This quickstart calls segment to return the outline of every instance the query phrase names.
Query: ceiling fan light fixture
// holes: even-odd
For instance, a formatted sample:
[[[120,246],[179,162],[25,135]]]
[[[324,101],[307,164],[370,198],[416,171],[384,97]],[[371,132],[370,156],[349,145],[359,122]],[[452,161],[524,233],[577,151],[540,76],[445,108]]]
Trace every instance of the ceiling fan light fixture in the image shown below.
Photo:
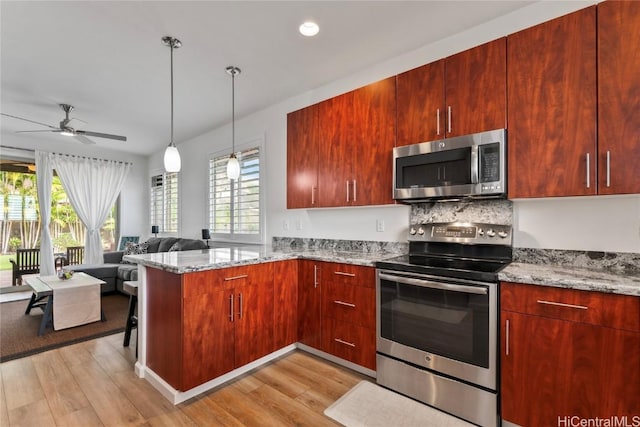
[[[162,38],[163,44],[170,47],[170,53],[171,75],[170,79],[171,83],[171,137],[169,145],[165,150],[163,162],[166,172],[179,172],[181,169],[181,158],[173,139],[174,133],[174,126],[173,119],[174,115],[173,84],[173,48],[179,48],[183,45],[179,40],[170,36],[166,36]]]
[[[74,136],[75,134],[75,132],[73,130],[69,129],[63,129],[60,133],[61,135],[68,136]]]

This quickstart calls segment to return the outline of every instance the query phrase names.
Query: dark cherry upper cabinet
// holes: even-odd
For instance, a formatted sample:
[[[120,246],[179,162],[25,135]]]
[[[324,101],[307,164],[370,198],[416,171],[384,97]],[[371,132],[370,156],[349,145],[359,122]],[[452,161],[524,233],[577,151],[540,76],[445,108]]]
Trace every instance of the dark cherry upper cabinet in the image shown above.
[[[319,103],[319,117],[318,122],[319,128],[317,144],[318,156],[318,207],[334,207],[347,205],[349,201],[347,193],[350,189],[352,172],[352,164],[354,155],[351,132],[353,127],[351,120],[353,108],[353,92],[349,92]]]
[[[596,86],[596,7],[592,6],[516,33],[507,37],[507,54],[508,163],[508,198],[521,198],[590,195],[597,193],[596,170],[596,117],[597,113]]]
[[[353,147],[352,160],[352,178],[350,198],[350,205],[360,206],[390,204],[394,203],[392,196],[392,152],[395,144],[396,126],[396,79],[392,77],[363,87],[353,92],[353,128],[351,133],[352,139],[347,143]]]
[[[506,128],[506,38],[501,38],[424,66],[397,75],[397,146],[408,145],[426,141],[502,128]]]
[[[289,113],[287,117],[287,209],[315,207],[318,182],[318,153],[317,144],[318,122],[318,105],[313,105],[306,108]]]
[[[329,99],[309,107],[290,113],[287,118],[287,208],[334,207],[392,204],[392,151],[395,144],[396,126],[396,93],[395,76]]]
[[[610,0],[597,5],[598,22],[598,193],[603,194],[640,193],[640,54],[640,1],[614,1]]]

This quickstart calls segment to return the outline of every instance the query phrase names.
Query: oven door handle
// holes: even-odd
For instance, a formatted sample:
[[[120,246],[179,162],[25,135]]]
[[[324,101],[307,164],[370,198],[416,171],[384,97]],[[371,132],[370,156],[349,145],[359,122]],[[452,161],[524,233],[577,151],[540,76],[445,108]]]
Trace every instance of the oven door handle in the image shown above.
[[[438,289],[450,291],[474,294],[486,295],[488,291],[486,287],[480,287],[443,283],[420,279],[409,278],[380,273],[378,278],[384,280],[418,286],[422,287]]]

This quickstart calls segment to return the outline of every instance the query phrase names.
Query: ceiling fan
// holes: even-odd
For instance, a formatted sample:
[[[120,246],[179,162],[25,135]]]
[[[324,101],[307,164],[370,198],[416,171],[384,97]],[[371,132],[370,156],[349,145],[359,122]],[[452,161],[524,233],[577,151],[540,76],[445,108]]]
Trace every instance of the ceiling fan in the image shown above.
[[[1,115],[29,122],[48,127],[51,130],[41,130],[19,131],[16,133],[37,132],[49,132],[60,133],[61,135],[72,136],[77,140],[85,144],[94,144],[96,143],[87,137],[87,136],[104,138],[122,141],[126,141],[127,137],[116,135],[76,129],[73,126],[75,121],[85,123],[80,120],[75,118],[69,119],[69,113],[75,108],[71,105],[67,104],[59,104],[60,108],[65,112],[65,118],[60,122],[58,127],[24,118],[2,113],[0,113]]]

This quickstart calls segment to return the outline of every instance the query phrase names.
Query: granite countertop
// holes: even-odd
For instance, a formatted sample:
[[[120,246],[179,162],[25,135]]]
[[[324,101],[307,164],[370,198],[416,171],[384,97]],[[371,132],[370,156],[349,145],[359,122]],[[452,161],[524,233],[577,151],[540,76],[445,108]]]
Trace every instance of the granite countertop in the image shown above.
[[[323,249],[277,249],[267,245],[248,245],[243,246],[219,247],[199,250],[156,253],[136,255],[124,255],[123,260],[130,262],[156,268],[178,274],[215,269],[277,261],[297,259],[307,259],[311,260],[343,263],[366,266],[374,266],[377,261],[398,255],[397,253],[379,252],[372,253],[368,252],[361,252],[339,251]]]
[[[640,273],[617,273],[596,269],[560,266],[549,264],[531,264],[514,262],[498,273],[498,278],[502,281],[531,284],[565,288],[635,296],[640,296]]]

